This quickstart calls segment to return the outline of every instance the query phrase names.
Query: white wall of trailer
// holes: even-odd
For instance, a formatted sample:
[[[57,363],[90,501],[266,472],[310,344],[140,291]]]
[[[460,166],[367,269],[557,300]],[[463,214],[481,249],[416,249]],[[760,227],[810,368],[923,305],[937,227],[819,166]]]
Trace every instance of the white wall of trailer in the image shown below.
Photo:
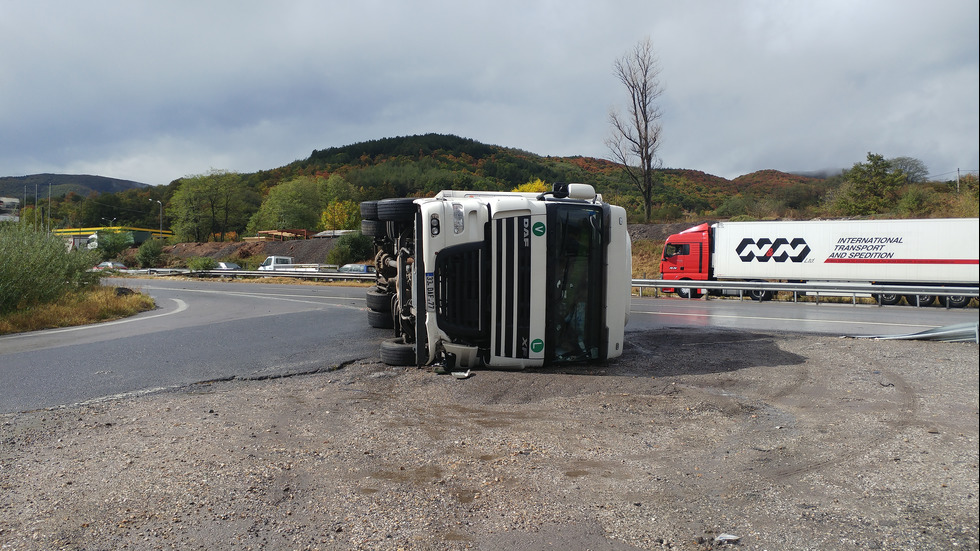
[[[973,219],[823,221],[731,222],[719,223],[714,226],[714,248],[712,260],[715,279],[798,280],[957,283],[977,285],[980,275],[980,223]]]

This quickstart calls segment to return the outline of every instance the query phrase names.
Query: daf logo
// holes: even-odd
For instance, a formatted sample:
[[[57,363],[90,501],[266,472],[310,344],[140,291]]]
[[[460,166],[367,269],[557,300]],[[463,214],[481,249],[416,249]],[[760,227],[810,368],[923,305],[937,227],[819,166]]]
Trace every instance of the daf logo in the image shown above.
[[[734,250],[742,262],[751,262],[755,260],[761,262],[784,262],[788,260],[795,263],[802,262],[809,254],[811,250],[803,238],[795,238],[791,241],[785,238],[778,238],[774,240],[767,238],[754,239],[745,237]]]

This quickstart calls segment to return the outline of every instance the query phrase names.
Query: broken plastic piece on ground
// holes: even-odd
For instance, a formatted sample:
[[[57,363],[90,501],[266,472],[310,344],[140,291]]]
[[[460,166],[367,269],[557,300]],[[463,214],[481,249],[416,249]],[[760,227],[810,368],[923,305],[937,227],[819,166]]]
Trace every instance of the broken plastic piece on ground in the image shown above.
[[[458,379],[465,379],[470,377],[471,375],[471,370],[468,370],[464,372],[456,371],[452,372],[453,377],[457,378]]]
[[[740,539],[740,537],[735,535],[722,533],[715,538],[715,543],[737,543]]]

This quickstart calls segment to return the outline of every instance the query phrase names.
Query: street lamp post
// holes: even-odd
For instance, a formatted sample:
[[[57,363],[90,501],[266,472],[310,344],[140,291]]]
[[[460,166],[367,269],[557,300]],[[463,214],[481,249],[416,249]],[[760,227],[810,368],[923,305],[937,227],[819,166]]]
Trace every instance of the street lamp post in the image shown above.
[[[163,236],[162,232],[163,222],[163,205],[161,201],[157,200],[150,199],[150,202],[154,202],[154,201],[158,203],[160,207],[160,226],[159,230],[160,234],[159,236],[162,240]]]

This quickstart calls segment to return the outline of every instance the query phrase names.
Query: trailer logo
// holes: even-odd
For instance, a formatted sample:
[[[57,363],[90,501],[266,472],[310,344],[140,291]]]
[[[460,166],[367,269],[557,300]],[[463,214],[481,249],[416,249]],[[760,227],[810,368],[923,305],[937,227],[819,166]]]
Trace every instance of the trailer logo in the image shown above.
[[[754,260],[761,262],[784,262],[788,260],[797,263],[802,262],[809,254],[811,250],[803,238],[795,238],[791,241],[785,238],[778,238],[774,240],[767,238],[756,239],[744,238],[736,248],[735,252],[743,262],[750,262]]]

